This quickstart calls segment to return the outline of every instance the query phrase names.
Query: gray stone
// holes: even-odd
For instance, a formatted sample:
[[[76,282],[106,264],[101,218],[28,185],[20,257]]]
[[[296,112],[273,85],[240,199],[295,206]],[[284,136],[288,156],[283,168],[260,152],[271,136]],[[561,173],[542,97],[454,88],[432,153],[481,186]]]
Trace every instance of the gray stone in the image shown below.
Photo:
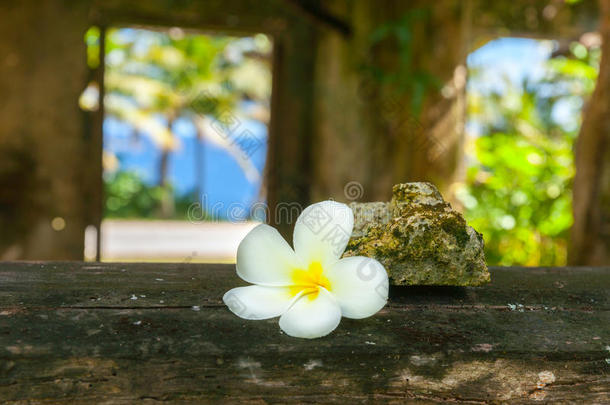
[[[452,209],[449,203],[445,202],[438,190],[430,183],[419,182],[399,184],[393,187],[393,196],[391,202],[354,203],[350,204],[355,216],[354,230],[344,256],[362,255],[375,258],[383,264],[388,272],[391,285],[436,285],[477,286],[490,282],[490,276],[485,262],[483,236],[469,226],[460,213]]]

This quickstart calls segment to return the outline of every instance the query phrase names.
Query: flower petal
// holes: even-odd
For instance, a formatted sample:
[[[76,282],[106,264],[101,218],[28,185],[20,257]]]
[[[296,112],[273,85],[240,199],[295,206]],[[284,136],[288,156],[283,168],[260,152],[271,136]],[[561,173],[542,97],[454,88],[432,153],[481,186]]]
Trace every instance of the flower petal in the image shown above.
[[[339,325],[341,317],[341,311],[339,306],[329,292],[321,287],[315,298],[311,299],[313,294],[303,295],[280,317],[279,324],[281,329],[287,334],[294,337],[307,338],[315,338],[324,336],[330,333]]]
[[[251,286],[234,288],[228,291],[223,297],[223,301],[233,313],[242,318],[253,320],[258,320],[271,318],[282,315],[298,297],[293,295],[288,287],[269,287],[253,285]]]
[[[352,210],[347,205],[333,201],[324,201],[309,206],[300,215],[295,225],[293,240],[295,250],[300,259],[308,265],[312,262],[319,262],[325,267],[337,261],[343,253],[353,230],[354,218]]]
[[[286,286],[292,284],[291,274],[294,269],[300,267],[296,254],[286,241],[282,237],[277,230],[265,224],[261,224],[251,230],[241,242],[238,248],[236,264],[237,273],[243,280],[255,284],[271,286]]]
[[[349,318],[359,319],[371,316],[380,310],[387,302],[389,285],[387,273],[383,266],[377,260],[360,256],[342,258],[324,272],[330,284],[333,296],[341,307],[342,315]]]

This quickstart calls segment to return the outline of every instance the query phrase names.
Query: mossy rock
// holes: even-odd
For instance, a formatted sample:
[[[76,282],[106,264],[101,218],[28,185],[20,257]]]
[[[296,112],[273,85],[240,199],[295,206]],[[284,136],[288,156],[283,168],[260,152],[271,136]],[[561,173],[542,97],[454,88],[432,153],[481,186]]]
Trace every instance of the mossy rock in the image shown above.
[[[361,255],[375,258],[383,264],[388,272],[391,284],[398,285],[434,285],[477,286],[490,282],[490,276],[485,262],[483,237],[468,225],[460,213],[452,209],[449,203],[445,202],[433,184],[420,182],[399,184],[393,187],[393,196],[391,202],[355,203],[350,204],[355,216],[355,224],[353,233],[346,250],[345,256]]]

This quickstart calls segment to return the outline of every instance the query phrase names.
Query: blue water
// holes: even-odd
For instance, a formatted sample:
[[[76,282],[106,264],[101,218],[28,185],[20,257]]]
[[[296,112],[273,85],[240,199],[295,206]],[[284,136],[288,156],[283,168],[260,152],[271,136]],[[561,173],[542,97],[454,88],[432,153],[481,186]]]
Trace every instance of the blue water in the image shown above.
[[[259,196],[261,185],[261,180],[251,182],[246,177],[235,159],[225,150],[205,140],[197,141],[194,125],[187,119],[180,119],[175,122],[173,129],[180,142],[180,147],[169,155],[169,181],[173,184],[176,195],[190,194],[196,189],[195,157],[196,147],[201,148],[203,155],[203,180],[200,186],[204,208],[214,207],[214,213],[221,217],[229,217],[228,211],[233,208],[233,217],[246,218],[253,203],[260,200]],[[104,149],[115,154],[120,162],[120,170],[137,171],[146,183],[152,185],[158,184],[159,180],[158,166],[160,151],[149,137],[142,135],[135,136],[129,125],[112,117],[106,117],[104,124]],[[247,129],[261,142],[261,146],[252,152],[250,159],[262,175],[266,157],[267,129],[265,125],[255,120],[242,119],[242,129]],[[235,207],[239,207],[237,216],[235,212]]]

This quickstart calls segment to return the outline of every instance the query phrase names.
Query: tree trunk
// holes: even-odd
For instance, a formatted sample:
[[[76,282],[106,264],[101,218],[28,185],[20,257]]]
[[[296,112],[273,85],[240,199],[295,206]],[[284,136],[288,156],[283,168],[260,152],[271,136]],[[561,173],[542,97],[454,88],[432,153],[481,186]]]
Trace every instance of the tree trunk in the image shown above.
[[[610,0],[600,0],[602,47],[602,57],[596,87],[585,111],[581,130],[577,141],[575,158],[576,170],[573,192],[573,201],[574,223],[572,230],[569,257],[570,264],[587,265],[597,265],[610,264]]]
[[[205,185],[205,158],[204,139],[202,134],[199,128],[197,128],[197,131],[194,148],[195,172],[195,179],[196,183],[194,191],[195,195],[194,198],[194,202],[199,202],[200,204],[203,200],[203,194],[206,190]]]
[[[159,185],[162,189],[161,205],[160,209],[162,218],[170,218],[174,215],[175,211],[174,194],[168,181],[169,161],[170,149],[162,147],[159,163]],[[172,133],[172,126],[175,118],[168,118],[167,129]]]

